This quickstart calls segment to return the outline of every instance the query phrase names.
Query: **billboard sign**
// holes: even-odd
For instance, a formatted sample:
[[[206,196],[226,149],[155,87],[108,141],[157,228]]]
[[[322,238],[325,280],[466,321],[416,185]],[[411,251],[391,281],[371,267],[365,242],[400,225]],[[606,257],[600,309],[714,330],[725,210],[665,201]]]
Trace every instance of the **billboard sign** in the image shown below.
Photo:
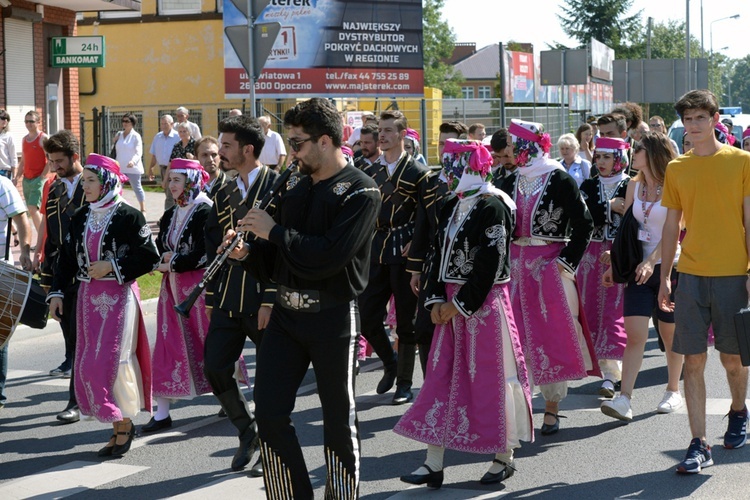
[[[364,96],[423,96],[422,18],[422,0],[404,0],[397,3],[387,2],[355,2],[344,0],[272,0],[254,21],[258,23],[280,22],[281,28],[264,68],[255,85],[257,97]],[[228,99],[247,97],[251,83],[241,61],[226,35],[227,29],[234,26],[247,25],[247,17],[229,0],[224,0],[224,56],[225,94]]]
[[[591,77],[611,82],[614,74],[613,69],[613,64],[615,57],[614,50],[602,43],[592,38],[590,46],[591,50]]]

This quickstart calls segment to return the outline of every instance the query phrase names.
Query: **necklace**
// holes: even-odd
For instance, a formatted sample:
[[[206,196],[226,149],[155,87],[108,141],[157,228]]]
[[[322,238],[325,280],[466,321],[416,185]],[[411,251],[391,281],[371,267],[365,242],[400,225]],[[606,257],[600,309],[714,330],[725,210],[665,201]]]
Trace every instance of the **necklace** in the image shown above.
[[[460,200],[457,205],[454,212],[453,219],[453,223],[456,227],[460,226],[463,221],[472,209],[479,197],[475,197],[467,200]]]
[[[524,175],[519,174],[518,185],[518,190],[524,197],[528,197],[533,195],[539,192],[543,186],[544,180],[544,176],[538,176],[531,178]]]
[[[89,211],[88,221],[88,225],[89,229],[93,232],[99,232],[103,230],[107,225],[112,210],[115,206],[111,208],[106,210],[98,211]]]
[[[610,186],[608,186],[602,183],[599,184],[602,188],[604,196],[604,200],[607,201],[611,199],[616,192],[620,184],[621,183],[617,183]]]
[[[644,221],[643,225],[646,226],[648,222],[648,218],[652,209],[659,199],[659,197],[661,194],[661,185],[656,185],[656,195],[654,200],[649,203],[651,204],[647,207],[648,188],[644,182],[642,189],[641,202],[641,206],[644,216]]]

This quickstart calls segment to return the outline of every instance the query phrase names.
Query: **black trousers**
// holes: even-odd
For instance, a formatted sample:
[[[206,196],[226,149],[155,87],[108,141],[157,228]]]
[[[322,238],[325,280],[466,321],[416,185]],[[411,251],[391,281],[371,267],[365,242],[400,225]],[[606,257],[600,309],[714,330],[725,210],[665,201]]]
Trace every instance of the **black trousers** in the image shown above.
[[[415,345],[416,341],[414,324],[417,299],[410,287],[411,273],[407,272],[403,264],[378,264],[372,263],[370,269],[369,280],[366,288],[358,299],[360,312],[362,333],[385,364],[391,361],[392,349],[383,322],[390,297],[394,296],[397,322],[396,331],[399,338],[399,344],[408,345]]]
[[[65,358],[66,363],[70,362],[71,370],[71,375],[69,387],[69,401],[66,409],[77,406],[77,399],[75,394],[74,383],[75,378],[73,374],[75,370],[75,358],[77,329],[76,308],[78,287],[66,291],[63,298],[63,309],[60,324],[65,342],[66,355]]]
[[[248,426],[251,417],[247,412],[242,410],[245,406],[237,382],[234,378],[235,364],[241,355],[247,338],[253,341],[256,347],[256,359],[259,354],[263,332],[258,330],[257,323],[257,316],[249,316],[231,317],[229,312],[219,308],[213,308],[209,328],[204,347],[204,372],[213,392],[219,399],[230,420],[242,435],[246,428],[239,428]],[[225,404],[228,399],[233,400],[235,404]],[[230,414],[235,410],[241,413],[237,415]]]
[[[358,496],[360,442],[354,396],[356,333],[356,322],[353,303],[330,307],[316,314],[287,310],[277,303],[274,307],[269,325],[264,334],[263,347],[258,358],[254,393],[267,499],[313,499],[313,492],[304,458],[290,417],[295,405],[296,395],[311,362],[315,374],[324,422],[324,443],[327,472],[326,493],[325,498],[352,499]]]

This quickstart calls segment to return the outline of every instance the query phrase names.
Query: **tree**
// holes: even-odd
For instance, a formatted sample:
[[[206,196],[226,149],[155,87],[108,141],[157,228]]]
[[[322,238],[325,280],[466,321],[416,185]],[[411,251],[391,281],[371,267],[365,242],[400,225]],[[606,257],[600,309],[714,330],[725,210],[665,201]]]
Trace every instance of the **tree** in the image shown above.
[[[442,89],[444,97],[457,97],[461,95],[461,89],[460,84],[463,80],[463,76],[455,71],[453,67],[442,62],[452,55],[456,38],[455,34],[450,26],[442,17],[442,11],[444,4],[444,0],[423,0],[423,47],[424,69],[424,82],[425,86]]]
[[[579,41],[582,47],[587,45],[593,38],[607,45],[615,50],[616,58],[630,58],[634,50],[639,48],[632,43],[641,31],[641,10],[630,16],[626,15],[632,6],[633,0],[614,1],[610,0],[565,0],[566,6],[561,6],[563,15],[557,14],[564,32],[570,37]]]
[[[741,59],[736,63],[731,81],[732,81],[732,87],[733,103],[739,104],[741,103],[743,109],[743,113],[750,113],[750,54]]]

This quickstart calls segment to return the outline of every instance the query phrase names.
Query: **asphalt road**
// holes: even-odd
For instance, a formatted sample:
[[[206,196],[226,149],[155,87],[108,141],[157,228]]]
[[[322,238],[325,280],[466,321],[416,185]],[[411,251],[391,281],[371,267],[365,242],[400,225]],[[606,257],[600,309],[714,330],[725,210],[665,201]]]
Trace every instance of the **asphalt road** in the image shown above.
[[[390,405],[392,393],[380,396],[374,391],[382,372],[377,358],[365,361],[357,381],[357,402],[362,442],[360,497],[371,499],[482,499],[499,498],[588,499],[749,498],[750,446],[735,451],[721,448],[730,396],[717,353],[711,350],[706,372],[708,397],[708,438],[713,447],[715,465],[694,476],[678,476],[673,469],[683,457],[690,439],[685,409],[671,415],[657,415],[655,409],[663,394],[666,377],[665,361],[652,334],[633,401],[634,421],[626,425],[601,414],[597,392],[600,382],[590,378],[572,383],[570,393],[561,405],[562,427],[557,435],[545,437],[537,433],[535,442],[525,444],[516,454],[517,473],[501,485],[483,486],[478,482],[493,457],[447,452],[445,456],[445,483],[438,491],[402,484],[397,478],[416,469],[424,460],[425,446],[394,434],[391,430],[406,408]],[[54,417],[66,404],[68,380],[51,378],[47,372],[61,363],[64,348],[59,326],[52,320],[44,331],[21,327],[10,341],[9,380],[5,389],[9,402],[0,413],[0,498],[105,498],[109,500],[141,498],[264,498],[263,481],[228,469],[237,444],[236,432],[228,421],[215,416],[220,408],[212,394],[173,404],[171,415],[175,423],[170,430],[136,439],[130,452],[122,459],[102,460],[95,453],[108,440],[110,426],[91,420],[61,426]],[[322,450],[322,417],[311,370],[300,389],[293,418],[318,498],[323,498],[325,468]],[[156,193],[147,193],[148,220],[157,220],[163,198]],[[143,304],[151,343],[155,332],[155,302]],[[544,403],[538,394],[533,400],[536,431],[541,425]],[[248,341],[244,354],[251,372],[254,368],[254,350]],[[143,413],[136,418],[136,425],[148,423],[149,415]],[[416,374],[415,386],[421,386],[421,373]]]
[[[690,439],[685,411],[670,415],[657,415],[654,410],[662,395],[667,370],[654,338],[650,339],[634,402],[635,420],[626,426],[599,413],[598,382],[592,378],[573,383],[569,396],[562,404],[562,429],[556,436],[544,437],[537,433],[536,441],[517,450],[517,473],[502,485],[482,486],[478,482],[492,457],[449,452],[445,455],[445,483],[440,491],[405,485],[397,477],[416,469],[424,459],[424,446],[394,434],[391,430],[405,408],[390,405],[391,394],[377,395],[374,390],[382,372],[378,359],[367,359],[357,381],[357,402],[362,440],[361,497],[375,499],[404,498],[456,499],[519,498],[750,498],[746,483],[750,447],[729,451],[720,447],[729,403],[725,378],[715,352],[711,353],[707,369],[709,442],[714,445],[715,466],[689,477],[675,475],[673,466],[682,459]],[[234,429],[229,422],[216,416],[219,406],[211,394],[174,404],[171,414],[175,424],[170,430],[134,440],[134,447],[122,460],[100,460],[95,453],[107,440],[110,427],[92,420],[60,426],[54,418],[67,402],[67,380],[48,377],[48,371],[60,364],[64,343],[57,324],[52,322],[42,331],[21,327],[11,339],[9,380],[6,389],[8,404],[0,413],[0,498],[109,498],[264,498],[262,480],[228,470],[237,442]],[[323,496],[325,470],[322,449],[322,417],[311,371],[301,387],[293,418],[318,498]],[[155,302],[143,304],[152,343],[155,329]],[[537,395],[534,399],[536,429],[542,424],[543,400]],[[250,369],[254,368],[254,350],[249,342],[244,353]],[[150,420],[144,412],[135,419],[139,426]]]

